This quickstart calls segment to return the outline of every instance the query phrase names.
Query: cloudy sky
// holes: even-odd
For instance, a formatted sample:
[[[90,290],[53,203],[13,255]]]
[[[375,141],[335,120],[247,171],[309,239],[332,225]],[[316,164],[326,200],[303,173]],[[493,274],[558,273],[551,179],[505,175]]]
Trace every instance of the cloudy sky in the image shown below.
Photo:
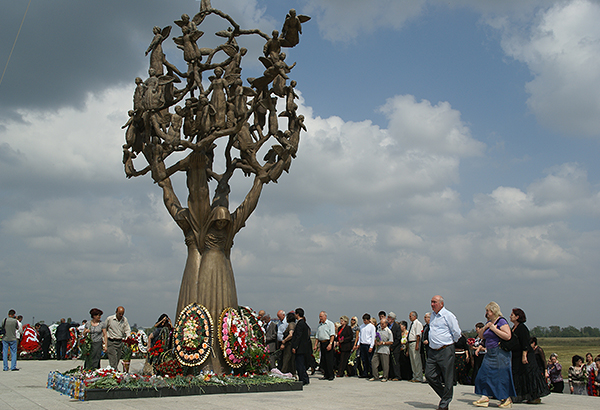
[[[508,316],[512,307],[524,308],[530,326],[600,326],[597,316],[586,314],[598,298],[600,251],[600,2],[588,0],[555,1],[405,0],[213,0],[211,5],[228,13],[244,28],[279,29],[290,6],[313,18],[304,25],[300,44],[289,51],[287,62],[298,62],[290,74],[301,96],[299,112],[305,115],[307,128],[290,173],[265,187],[258,207],[236,239],[232,257],[240,304],[271,312],[303,306],[313,327],[321,309],[334,318],[393,310],[403,319],[411,309],[426,313],[432,295],[441,294],[466,330],[482,319],[486,302],[496,300]],[[28,1],[5,3],[0,31],[0,60],[3,71],[22,22],[22,27],[0,86],[0,313],[13,308],[30,320],[84,319],[92,306],[111,314],[117,305],[124,305],[130,322],[149,327],[162,312],[174,315],[186,254],[183,236],[162,205],[162,192],[147,176],[126,180],[122,164],[123,125],[131,108],[135,76],[146,77],[149,59],[143,55],[152,38],[152,26],[170,26],[183,13],[196,14],[200,3],[194,0],[81,2],[32,0],[23,22]],[[256,59],[264,43],[256,37],[243,44],[251,49],[243,64],[243,77],[254,77],[261,69]],[[242,175],[232,183],[232,203],[240,203],[248,186]],[[169,38],[164,45],[167,58],[184,70],[182,55]],[[208,34],[227,28],[219,19],[207,19],[200,28]],[[181,198],[185,198],[183,178],[175,181]]]

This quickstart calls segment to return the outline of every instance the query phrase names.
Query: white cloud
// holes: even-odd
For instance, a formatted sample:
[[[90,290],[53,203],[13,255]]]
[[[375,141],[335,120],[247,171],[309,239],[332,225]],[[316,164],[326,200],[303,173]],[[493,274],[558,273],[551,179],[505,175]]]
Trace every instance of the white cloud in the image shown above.
[[[570,135],[600,136],[600,73],[597,69],[600,63],[600,28],[597,23],[600,18],[600,3],[584,0],[553,3],[551,7],[541,10],[531,26],[526,28],[508,19],[497,19],[489,22],[502,30],[502,46],[506,54],[526,64],[535,78],[526,85],[526,89],[530,96],[527,102],[529,107],[541,124],[548,128]]]
[[[586,172],[574,164],[564,164],[550,170],[548,175],[540,180],[532,182],[525,192],[513,187],[498,187],[488,195],[480,194],[474,198],[475,207],[470,213],[470,220],[477,224],[493,226],[503,224],[507,224],[514,227],[519,226],[531,226],[571,217],[575,215],[593,215],[599,207],[597,194],[593,190],[587,179]]]
[[[340,117],[320,118],[307,118],[308,133],[303,135],[299,155],[292,168],[292,174],[299,173],[301,177],[291,177],[283,191],[288,195],[302,195],[299,201],[310,198],[312,203],[331,204],[369,209],[371,214],[380,216],[387,210],[379,205],[400,197],[404,198],[398,206],[430,206],[438,209],[441,203],[455,202],[455,196],[447,186],[459,181],[459,165],[462,158],[482,155],[485,145],[471,137],[469,127],[462,122],[459,112],[453,109],[445,101],[433,106],[429,101],[416,102],[413,96],[397,96],[386,103],[382,109],[390,121],[386,130],[367,122],[344,122]]]
[[[26,124],[13,122],[8,124],[4,131],[0,134],[8,152],[19,158],[23,166],[18,169],[26,173],[32,178],[62,180],[66,181],[109,182],[122,175],[122,168],[116,165],[121,162],[121,153],[114,149],[123,143],[123,133],[120,128],[127,120],[126,114],[131,104],[131,88],[109,89],[101,94],[89,94],[85,106],[78,110],[71,108],[61,108],[54,112],[30,111],[19,110]],[[16,164],[12,163],[9,168],[13,171]]]
[[[318,0],[310,0],[306,8],[307,13],[317,19],[320,31],[324,38],[331,41],[348,42],[365,33],[370,33],[378,29],[385,28],[399,29],[407,21],[421,14],[426,2],[425,0],[330,0],[325,2]]]
[[[471,138],[469,128],[462,122],[460,112],[451,108],[449,102],[440,102],[435,106],[425,99],[417,103],[415,97],[410,95],[403,95],[389,99],[381,109],[389,119],[389,128],[391,136],[395,139],[402,150],[416,150],[432,154],[449,155],[459,157],[477,156],[483,154],[484,144]]]

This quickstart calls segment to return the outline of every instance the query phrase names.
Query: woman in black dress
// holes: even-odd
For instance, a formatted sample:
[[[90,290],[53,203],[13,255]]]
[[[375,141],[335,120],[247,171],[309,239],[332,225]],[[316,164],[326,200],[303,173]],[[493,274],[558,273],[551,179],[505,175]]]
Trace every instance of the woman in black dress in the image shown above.
[[[347,316],[342,316],[340,319],[340,326],[337,332],[335,342],[336,346],[339,350],[340,354],[340,360],[337,375],[337,377],[343,377],[346,370],[349,358],[351,354],[354,343],[353,336],[353,332],[349,324],[349,320]]]
[[[517,348],[512,352],[512,371],[514,384],[517,396],[513,401],[516,402],[526,401],[528,403],[540,403],[542,397],[550,393],[546,382],[543,377],[538,367],[534,352],[530,342],[530,336],[528,328],[525,324],[526,318],[525,312],[519,308],[514,308],[509,318],[513,324],[512,330],[512,334],[518,338],[519,344]]]

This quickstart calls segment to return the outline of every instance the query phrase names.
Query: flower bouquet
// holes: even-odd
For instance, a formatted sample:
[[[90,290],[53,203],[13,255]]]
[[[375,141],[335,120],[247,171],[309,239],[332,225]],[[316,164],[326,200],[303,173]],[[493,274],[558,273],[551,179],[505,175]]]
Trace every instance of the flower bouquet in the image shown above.
[[[136,337],[130,335],[129,337],[123,340],[122,360],[125,361],[130,361],[134,353],[137,349],[138,342]]]
[[[265,346],[255,339],[251,339],[249,345],[244,354],[244,368],[245,372],[253,374],[266,374],[270,368],[270,364],[269,355]]]
[[[80,339],[79,346],[81,354],[81,358],[84,359],[91,354],[92,347],[91,334],[88,333],[88,334]]]

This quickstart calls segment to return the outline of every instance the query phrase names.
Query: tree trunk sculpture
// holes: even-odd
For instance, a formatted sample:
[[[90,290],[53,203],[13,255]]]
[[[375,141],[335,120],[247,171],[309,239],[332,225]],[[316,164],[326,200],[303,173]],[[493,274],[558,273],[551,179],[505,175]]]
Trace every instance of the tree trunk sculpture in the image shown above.
[[[133,109],[128,113],[130,118],[126,124],[126,143],[123,147],[123,162],[127,179],[150,173],[153,180],[162,190],[164,203],[169,213],[183,232],[188,252],[177,304],[177,315],[188,304],[195,302],[206,306],[215,322],[226,307],[238,307],[236,287],[230,256],[234,237],[257,206],[263,185],[277,180],[283,171],[289,171],[292,159],[296,157],[301,130],[306,130],[303,123],[304,117],[296,113],[295,81],[287,82],[292,67],[287,65],[280,47],[294,47],[298,42],[302,22],[309,19],[290,10],[283,27],[285,35],[280,38],[276,30],[271,37],[256,29],[244,30],[228,15],[210,6],[210,1],[202,0],[200,12],[191,20],[185,13],[176,23],[181,29],[182,35],[172,39],[182,51],[187,70],[181,70],[167,61],[161,45],[171,33],[171,26],[153,29],[154,37],[146,52],[151,53],[148,79],[136,78]],[[265,39],[264,56],[258,57],[265,67],[264,76],[257,78],[248,78],[251,87],[242,86],[241,61],[247,50],[239,46],[237,40],[248,35],[259,35]],[[205,34],[197,28],[210,15],[224,19],[231,27],[214,34],[227,40],[213,49],[198,47],[196,41]],[[242,203],[231,213],[229,209],[230,180],[237,170],[254,180]],[[188,191],[187,207],[182,206],[173,188],[171,177],[185,171]],[[217,337],[213,339],[213,354],[206,366],[219,373],[229,369],[221,353]],[[212,170],[217,143],[224,144],[225,170],[220,174]],[[209,70],[214,73],[206,90],[202,87],[202,73]],[[256,155],[266,142],[273,143],[261,162]],[[140,153],[147,165],[138,172],[133,163]],[[287,117],[287,131],[278,130],[278,117]],[[184,157],[168,166],[167,161],[174,152]],[[277,98],[284,98],[285,109],[277,113]],[[216,186],[211,200],[210,184]],[[182,77],[186,81],[180,90],[176,85],[182,83]]]

